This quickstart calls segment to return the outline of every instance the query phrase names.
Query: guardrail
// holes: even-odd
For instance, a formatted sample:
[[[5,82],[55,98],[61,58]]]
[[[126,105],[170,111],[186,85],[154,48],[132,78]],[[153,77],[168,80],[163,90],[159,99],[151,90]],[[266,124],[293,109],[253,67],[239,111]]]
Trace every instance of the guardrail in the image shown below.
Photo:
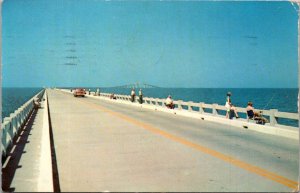
[[[9,117],[4,118],[3,122],[1,126],[2,134],[1,143],[2,141],[2,159],[7,156],[7,155],[9,151],[12,146],[15,136],[19,133],[20,129],[24,126],[28,119],[34,108],[34,99],[37,98],[41,99],[45,91],[45,89],[41,91],[29,100],[19,108],[13,113],[11,113]]]
[[[203,102],[198,103],[191,101],[185,102],[187,101],[178,100],[172,101],[175,105],[175,109],[178,110],[193,112],[197,112],[201,114],[206,114],[214,116],[224,117],[226,117],[219,112],[224,111],[226,112],[227,108],[223,105],[215,104],[207,104]],[[257,109],[255,110],[257,111],[261,111],[263,112],[263,116],[267,116],[269,119],[270,123],[267,123],[267,125],[274,126],[281,126],[283,125],[278,123],[278,119],[282,118],[286,119],[295,120],[299,121],[299,113],[280,112],[276,109],[265,110]],[[158,107],[165,107],[165,99],[156,98],[148,97],[143,97],[143,102],[146,104],[150,105],[154,105]],[[116,99],[127,101],[131,101],[131,96],[129,95],[125,95],[115,94],[113,95],[117,98]],[[238,107],[236,107],[237,112],[240,114],[245,114],[245,118],[247,115],[246,108]],[[100,93],[100,96],[107,97],[109,98],[111,95],[111,93]],[[138,96],[136,96],[134,102],[138,102]],[[95,95],[95,92],[90,92],[90,94]]]

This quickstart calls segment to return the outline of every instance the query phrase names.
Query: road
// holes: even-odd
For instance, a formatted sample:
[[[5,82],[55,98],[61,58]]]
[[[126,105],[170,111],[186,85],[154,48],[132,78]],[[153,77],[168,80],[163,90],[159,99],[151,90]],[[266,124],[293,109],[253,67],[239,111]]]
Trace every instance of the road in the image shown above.
[[[275,192],[292,191],[297,185],[299,170],[299,141],[260,133],[235,127],[156,111],[124,104],[117,104],[109,101],[89,98],[75,98],[70,94],[55,90],[47,90],[48,96],[59,181],[60,191],[67,191],[155,191],[216,192],[222,191]]]

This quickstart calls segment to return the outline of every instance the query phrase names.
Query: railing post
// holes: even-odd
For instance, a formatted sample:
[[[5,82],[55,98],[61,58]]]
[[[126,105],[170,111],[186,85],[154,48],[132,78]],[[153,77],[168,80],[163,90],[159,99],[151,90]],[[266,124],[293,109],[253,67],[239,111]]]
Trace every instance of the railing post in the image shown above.
[[[4,122],[3,126],[2,124],[2,130],[1,128],[2,132],[1,130],[2,133],[1,146],[4,146],[0,148],[2,148],[2,154],[3,152],[2,156],[6,156],[7,152],[6,153],[7,141],[7,136],[6,127],[7,123]]]
[[[135,95],[134,99],[134,103],[135,103],[139,102],[137,100],[137,96]]]
[[[270,118],[270,124],[271,126],[275,126],[276,123],[277,125],[277,118],[275,117],[275,113],[279,111],[276,109],[270,109],[270,116],[269,114]]]
[[[199,105],[199,113],[202,113],[200,114],[204,113],[204,109],[203,108],[204,102],[200,102]]]
[[[7,129],[9,126],[9,120],[8,118],[4,118],[4,120],[2,132],[2,143],[4,147],[3,149],[6,154],[7,151],[6,150],[8,145],[7,142],[7,130],[9,129]]]
[[[188,111],[191,112],[192,110],[192,101],[189,101],[188,104]]]
[[[182,100],[178,100],[178,109],[181,110],[182,110],[182,103],[183,101]]]
[[[21,119],[21,111],[20,107],[17,111],[17,115],[18,113],[17,117],[18,127],[21,127],[22,124]]]
[[[21,114],[20,112],[21,118],[21,126],[23,126],[25,118],[24,119],[25,114],[24,116],[25,112],[24,114],[24,109],[21,109]]]
[[[6,131],[8,134],[10,138],[9,141],[10,142],[6,145],[10,145],[12,141],[14,136],[13,131],[12,122],[12,118],[10,117],[8,117],[4,119],[4,122],[7,122]]]
[[[166,107],[165,101],[163,100],[161,100],[162,105],[161,103],[161,105],[162,107]]]
[[[14,113],[12,114],[11,115],[12,119],[12,123],[13,133],[17,133],[18,129],[19,129],[17,123],[17,115],[18,114]]]
[[[155,100],[155,106],[156,106],[160,105],[158,103],[158,99],[157,98],[153,99]],[[152,103],[152,102],[151,101],[151,103]]]
[[[218,105],[214,103],[213,105],[212,103],[212,112],[213,116],[216,116],[218,113],[216,108],[217,106]]]
[[[25,120],[28,118],[29,114],[29,105],[28,103],[25,108],[25,114],[26,112]],[[33,104],[33,100],[32,102],[30,104]]]

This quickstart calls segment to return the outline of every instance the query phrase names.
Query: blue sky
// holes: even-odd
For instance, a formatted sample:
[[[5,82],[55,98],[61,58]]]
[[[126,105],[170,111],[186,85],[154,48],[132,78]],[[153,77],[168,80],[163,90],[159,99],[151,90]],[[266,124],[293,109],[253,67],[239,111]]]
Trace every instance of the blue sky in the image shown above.
[[[88,87],[116,86],[139,82],[165,87],[223,87],[239,88],[244,87],[278,87],[282,88],[291,87],[298,87],[297,40],[297,12],[289,2],[201,2],[189,1],[185,2],[153,1],[136,2],[84,0],[7,0],[3,2],[2,12],[3,26],[2,30],[3,44],[3,87],[80,86]]]

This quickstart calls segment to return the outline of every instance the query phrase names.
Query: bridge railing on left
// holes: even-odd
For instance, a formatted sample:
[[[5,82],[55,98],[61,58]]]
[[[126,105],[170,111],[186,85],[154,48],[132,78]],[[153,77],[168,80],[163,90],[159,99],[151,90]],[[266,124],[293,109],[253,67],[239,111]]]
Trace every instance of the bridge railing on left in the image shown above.
[[[13,113],[11,113],[9,117],[4,118],[3,122],[1,126],[1,140],[2,156],[2,160],[7,156],[13,144],[13,142],[16,136],[20,131],[20,129],[24,126],[32,112],[34,108],[34,99],[37,98],[41,99],[45,91],[45,89],[43,89],[33,97],[20,107]]]

